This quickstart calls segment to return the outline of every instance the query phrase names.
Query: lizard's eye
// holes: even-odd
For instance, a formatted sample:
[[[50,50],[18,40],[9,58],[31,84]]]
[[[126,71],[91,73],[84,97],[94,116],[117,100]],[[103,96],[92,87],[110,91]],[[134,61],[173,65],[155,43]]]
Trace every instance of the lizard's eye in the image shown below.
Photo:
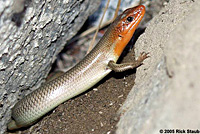
[[[134,18],[130,16],[127,18],[128,23],[129,22],[132,22]]]

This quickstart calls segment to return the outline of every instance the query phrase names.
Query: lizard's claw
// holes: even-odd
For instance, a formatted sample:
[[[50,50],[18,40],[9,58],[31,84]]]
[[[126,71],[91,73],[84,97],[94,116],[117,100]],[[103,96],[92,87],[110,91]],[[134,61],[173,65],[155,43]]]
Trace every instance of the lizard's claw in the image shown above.
[[[138,57],[138,61],[142,63],[146,58],[151,57],[149,55],[149,51],[148,53],[143,52],[139,54],[141,55]]]

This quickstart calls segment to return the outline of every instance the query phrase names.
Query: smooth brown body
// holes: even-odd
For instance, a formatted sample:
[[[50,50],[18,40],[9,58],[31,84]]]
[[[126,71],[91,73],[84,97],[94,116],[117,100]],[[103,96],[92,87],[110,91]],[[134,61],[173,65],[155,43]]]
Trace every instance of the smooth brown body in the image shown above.
[[[94,85],[107,75],[107,74],[113,70],[116,71],[122,71],[134,68],[140,65],[145,58],[149,57],[143,52],[136,62],[132,63],[120,64],[116,64],[117,61],[123,50],[128,43],[132,36],[136,28],[144,15],[145,11],[145,7],[141,5],[133,8],[130,8],[125,11],[113,22],[97,45],[93,49],[84,59],[63,75],[45,84],[45,85],[34,91],[21,100],[13,107],[12,111],[12,115],[13,119],[8,125],[8,129],[13,130],[21,127],[25,127],[31,125],[48,112],[53,109],[60,104],[69,99],[85,91]]]

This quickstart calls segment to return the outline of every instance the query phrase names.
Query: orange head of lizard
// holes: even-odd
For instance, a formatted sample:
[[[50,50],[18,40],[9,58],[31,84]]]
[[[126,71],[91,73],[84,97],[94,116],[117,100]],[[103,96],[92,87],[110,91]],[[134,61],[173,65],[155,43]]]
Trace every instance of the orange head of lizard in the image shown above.
[[[120,56],[123,50],[128,43],[132,37],[134,33],[135,30],[139,24],[143,17],[145,13],[145,6],[141,5],[139,5],[139,6],[127,9],[120,15],[117,17],[113,24],[114,24],[114,33],[116,42],[114,50],[115,51],[114,53],[118,55],[116,56]],[[117,36],[117,41],[116,39]]]

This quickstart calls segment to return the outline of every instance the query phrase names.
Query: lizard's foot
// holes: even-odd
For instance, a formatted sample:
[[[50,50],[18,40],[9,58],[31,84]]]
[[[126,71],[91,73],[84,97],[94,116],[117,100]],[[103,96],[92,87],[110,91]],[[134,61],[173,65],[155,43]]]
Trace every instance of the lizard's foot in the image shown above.
[[[149,55],[149,51],[148,53],[143,52],[141,53],[140,54],[137,60],[139,62],[142,64],[142,63],[146,58],[151,57]]]

